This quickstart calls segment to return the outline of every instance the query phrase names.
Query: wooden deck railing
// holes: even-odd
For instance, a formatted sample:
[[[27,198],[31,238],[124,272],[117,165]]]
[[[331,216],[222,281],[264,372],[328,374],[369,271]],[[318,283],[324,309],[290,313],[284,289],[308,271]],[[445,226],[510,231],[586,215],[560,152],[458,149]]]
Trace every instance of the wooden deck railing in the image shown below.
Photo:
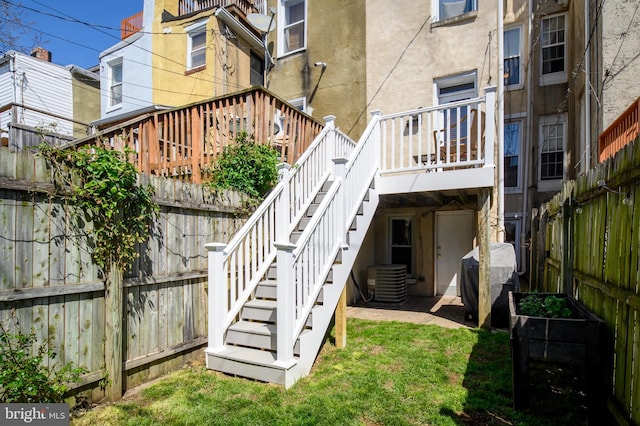
[[[143,26],[143,12],[139,12],[127,18],[121,20],[121,39],[123,40],[141,30]]]
[[[240,92],[169,110],[149,113],[109,128],[101,129],[94,135],[71,142],[73,146],[95,145],[110,149],[123,150],[126,146],[133,151],[131,160],[141,172],[154,175],[189,180],[195,183],[201,182],[213,159],[243,131],[254,137],[257,143],[273,145],[280,152],[281,160],[293,164],[323,128],[322,124],[261,87],[255,87]]]
[[[636,139],[640,134],[640,97],[634,102],[599,136],[599,144],[598,148],[599,154],[599,162],[602,162],[613,155],[622,148]]]
[[[262,1],[253,0],[179,0],[179,5],[178,10],[179,16],[187,15],[216,7],[221,7],[236,6],[243,12],[245,16],[251,13],[265,13]]]

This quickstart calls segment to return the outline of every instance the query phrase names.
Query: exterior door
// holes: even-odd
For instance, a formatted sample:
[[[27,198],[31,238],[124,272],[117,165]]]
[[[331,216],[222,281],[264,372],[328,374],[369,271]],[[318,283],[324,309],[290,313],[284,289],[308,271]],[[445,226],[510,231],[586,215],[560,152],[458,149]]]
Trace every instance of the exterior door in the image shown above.
[[[461,262],[462,257],[468,253],[473,247],[473,211],[451,211],[449,212],[436,212],[436,225],[435,276],[436,274],[435,291],[435,295],[461,295],[457,285]]]

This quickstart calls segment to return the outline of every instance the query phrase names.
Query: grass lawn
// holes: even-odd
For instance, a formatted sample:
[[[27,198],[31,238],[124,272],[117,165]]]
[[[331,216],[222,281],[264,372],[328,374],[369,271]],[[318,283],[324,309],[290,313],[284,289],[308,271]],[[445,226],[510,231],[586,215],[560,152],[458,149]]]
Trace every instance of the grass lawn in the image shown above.
[[[72,419],[72,425],[324,425],[549,425],[584,424],[580,413],[562,408],[535,415],[530,412],[514,412],[511,407],[511,365],[508,332],[463,329],[447,329],[436,326],[396,322],[378,322],[348,319],[348,347],[337,350],[332,343],[333,335],[329,336],[310,375],[286,391],[282,387],[227,376],[207,370],[203,365],[193,365],[167,376],[117,404],[95,408]]]

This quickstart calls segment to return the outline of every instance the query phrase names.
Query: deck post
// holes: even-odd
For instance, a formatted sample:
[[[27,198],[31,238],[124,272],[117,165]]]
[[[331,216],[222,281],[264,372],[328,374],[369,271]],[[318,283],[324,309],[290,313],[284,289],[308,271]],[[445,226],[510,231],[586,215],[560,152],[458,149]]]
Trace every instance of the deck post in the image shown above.
[[[482,189],[479,195],[478,234],[479,256],[479,269],[478,312],[478,326],[484,328],[491,328],[491,272],[490,267],[491,263],[490,246],[490,237],[491,189]]]
[[[223,243],[209,243],[204,245],[208,252],[208,352],[218,352],[224,349],[224,322],[227,309],[227,294],[228,290],[227,279],[227,272],[224,267],[224,249],[228,246]]]
[[[336,348],[342,348],[346,347],[347,339],[347,326],[346,328],[347,318],[346,312],[347,310],[347,295],[346,284],[342,290],[336,309],[335,314],[335,344]]]

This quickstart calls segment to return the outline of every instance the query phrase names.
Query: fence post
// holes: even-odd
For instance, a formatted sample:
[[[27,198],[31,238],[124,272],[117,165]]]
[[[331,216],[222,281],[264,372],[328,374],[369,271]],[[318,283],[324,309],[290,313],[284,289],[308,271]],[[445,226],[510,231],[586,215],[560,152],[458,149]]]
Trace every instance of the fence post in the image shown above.
[[[208,252],[208,345],[207,352],[219,352],[224,349],[224,322],[227,310],[227,271],[224,266],[224,249],[228,246],[223,243],[209,243],[204,245]]]
[[[107,400],[112,401],[116,401],[121,399],[123,392],[123,359],[127,358],[123,351],[123,306],[125,302],[123,295],[123,274],[115,263],[112,263],[107,278],[105,290],[106,321],[105,338],[105,367],[108,379],[108,383],[105,391]]]
[[[490,267],[491,263],[490,236],[491,190],[482,190],[478,199],[480,210],[478,217],[478,235],[479,257],[478,261],[479,265],[478,317],[479,327],[486,328],[491,328],[491,271]]]

